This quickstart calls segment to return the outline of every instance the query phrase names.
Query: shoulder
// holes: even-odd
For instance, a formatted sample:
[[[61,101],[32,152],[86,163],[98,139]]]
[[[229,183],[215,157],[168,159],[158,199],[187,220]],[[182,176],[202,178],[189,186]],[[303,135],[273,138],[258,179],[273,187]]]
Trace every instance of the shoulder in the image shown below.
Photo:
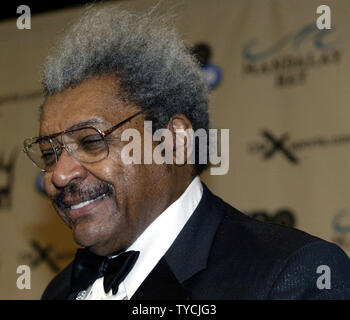
[[[270,256],[286,257],[305,245],[310,243],[324,240],[297,229],[273,223],[259,221],[241,212],[224,201],[220,198],[214,195],[207,189],[210,194],[210,198],[213,210],[217,211],[222,217],[221,222],[218,228],[215,241],[229,241],[231,244],[236,243],[240,243],[240,247],[244,247],[246,250],[250,250],[256,254],[262,253],[266,258]]]
[[[258,221],[242,213],[214,195],[211,200],[215,203],[215,208],[221,213],[222,219],[217,231],[212,245],[209,263],[209,268],[221,270],[222,274],[226,273],[226,280],[231,278],[234,283],[239,276],[239,281],[234,285],[241,286],[242,281],[248,284],[241,292],[243,296],[245,290],[248,297],[286,299],[346,298],[350,300],[350,260],[343,250],[336,245],[297,229],[275,224]],[[318,288],[317,282],[327,272],[331,271],[332,284],[331,289],[322,290]]]
[[[69,293],[70,289],[70,284],[72,269],[72,263],[70,263],[70,264],[54,277],[47,286],[41,298],[43,300],[62,300],[66,299]]]

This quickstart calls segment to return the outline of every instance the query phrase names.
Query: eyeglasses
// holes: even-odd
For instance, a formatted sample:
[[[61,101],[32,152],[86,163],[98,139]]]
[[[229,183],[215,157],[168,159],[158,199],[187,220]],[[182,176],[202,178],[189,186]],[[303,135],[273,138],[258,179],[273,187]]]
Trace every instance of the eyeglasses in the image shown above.
[[[26,139],[24,142],[24,151],[33,163],[40,169],[45,172],[53,171],[55,166],[58,161],[61,154],[64,148],[72,157],[82,163],[95,163],[103,160],[109,156],[109,147],[106,138],[112,132],[144,111],[140,111],[104,131],[99,130],[93,126],[86,126],[74,129],[62,131],[51,135],[31,138]],[[61,137],[61,142],[56,138]]]

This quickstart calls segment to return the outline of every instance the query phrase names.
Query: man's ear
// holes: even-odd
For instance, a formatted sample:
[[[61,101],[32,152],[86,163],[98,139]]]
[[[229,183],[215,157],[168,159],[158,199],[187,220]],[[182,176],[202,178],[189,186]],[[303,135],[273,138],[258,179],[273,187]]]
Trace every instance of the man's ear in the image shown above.
[[[190,120],[183,114],[177,114],[172,116],[168,124],[168,128],[171,132],[173,137],[173,164],[180,166],[185,164],[191,156],[194,151],[194,143],[193,139],[194,133],[192,124]]]

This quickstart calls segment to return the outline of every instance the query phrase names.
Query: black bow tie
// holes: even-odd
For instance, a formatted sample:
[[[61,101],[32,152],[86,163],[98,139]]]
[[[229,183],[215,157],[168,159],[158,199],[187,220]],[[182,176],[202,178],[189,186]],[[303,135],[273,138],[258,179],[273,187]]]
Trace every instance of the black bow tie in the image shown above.
[[[105,293],[108,293],[112,288],[113,295],[117,293],[119,284],[123,281],[135,264],[140,252],[138,251],[126,251],[112,258],[99,256],[92,253],[87,249],[78,249],[75,258],[73,262],[73,266],[71,282],[71,292],[76,294],[83,290],[87,289],[97,278],[104,277],[104,281],[103,284]]]

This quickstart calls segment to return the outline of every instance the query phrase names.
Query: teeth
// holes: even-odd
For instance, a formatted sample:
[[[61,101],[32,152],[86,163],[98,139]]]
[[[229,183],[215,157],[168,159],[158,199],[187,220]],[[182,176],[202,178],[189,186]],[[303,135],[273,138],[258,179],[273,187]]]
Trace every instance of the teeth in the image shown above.
[[[104,194],[100,196],[95,199],[90,200],[83,202],[77,204],[72,206],[71,207],[72,210],[79,209],[85,206],[86,206],[91,203],[104,197],[106,195]]]

